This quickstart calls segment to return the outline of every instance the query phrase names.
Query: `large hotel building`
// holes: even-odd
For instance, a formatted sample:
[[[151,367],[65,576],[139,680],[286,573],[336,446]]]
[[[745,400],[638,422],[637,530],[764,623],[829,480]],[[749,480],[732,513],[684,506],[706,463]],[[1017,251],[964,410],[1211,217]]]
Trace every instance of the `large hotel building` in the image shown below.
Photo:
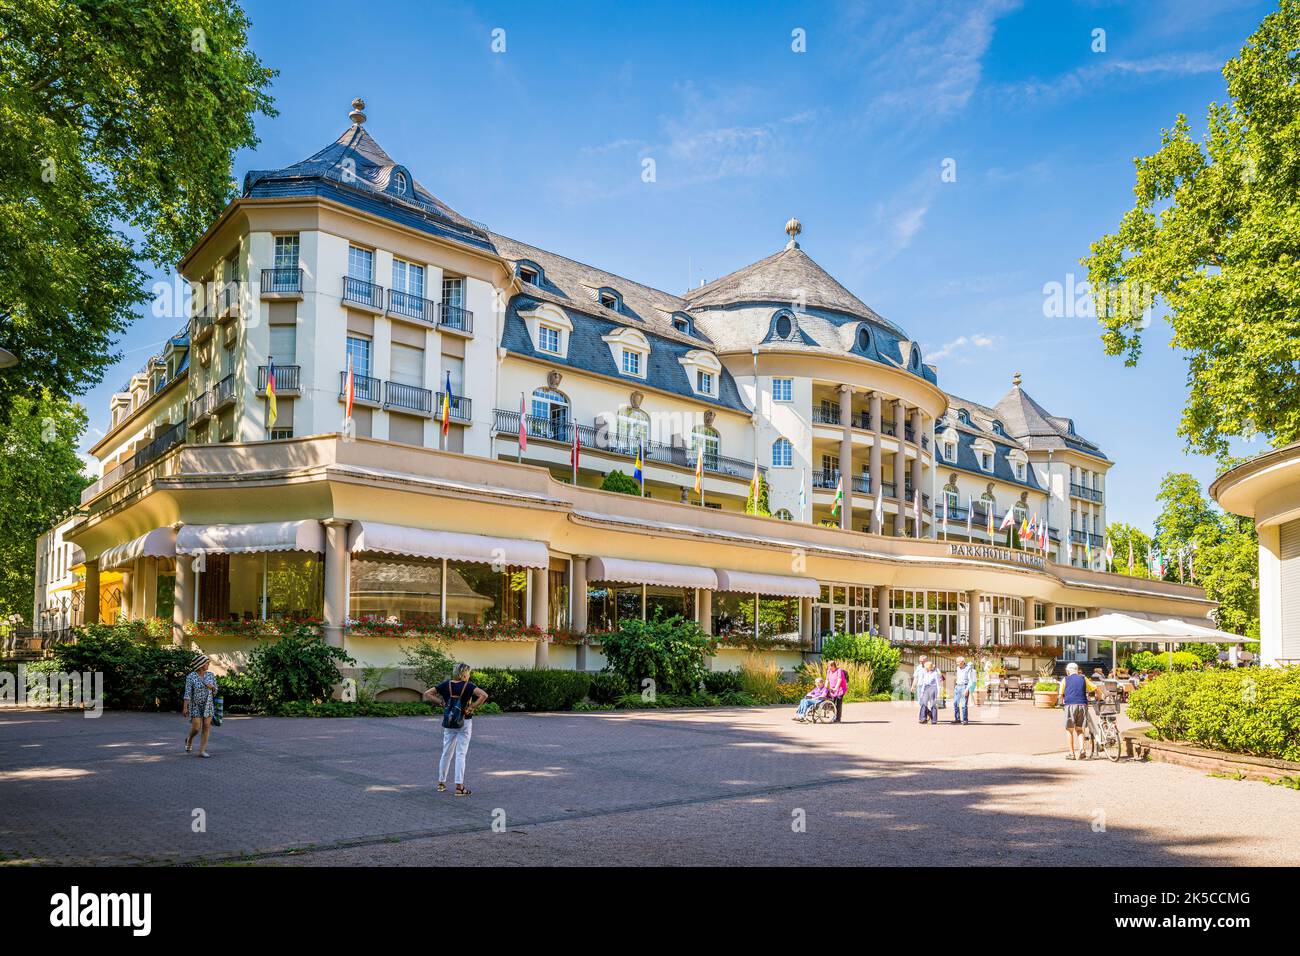
[[[817,649],[825,633],[875,631],[899,642],[1024,647],[1017,630],[1111,610],[1204,622],[1214,606],[1198,588],[1102,571],[1108,458],[1068,417],[1045,410],[1010,373],[1003,397],[988,405],[946,393],[917,341],[844,288],[801,248],[794,219],[772,255],[678,296],[493,232],[440,202],[370,136],[358,100],[347,131],[313,156],[285,169],[248,172],[241,191],[177,267],[193,291],[189,320],[112,401],[112,426],[91,451],[103,466],[77,514],[39,541],[35,625],[42,630],[122,617],[170,619],[175,639],[230,659],[288,619],[311,619],[363,664],[395,664],[402,635],[458,627],[456,653],[475,663],[599,668],[600,633],[626,618],[682,613],[738,646],[776,646],[789,662]],[[644,496],[600,489],[612,470],[631,476],[640,462]],[[1072,640],[1042,648],[1043,657],[1086,659],[1097,649]],[[1025,545],[1002,527],[1006,514],[1048,530]],[[766,488],[769,517],[745,513],[754,481]],[[276,415],[271,421],[268,377],[273,366]]]

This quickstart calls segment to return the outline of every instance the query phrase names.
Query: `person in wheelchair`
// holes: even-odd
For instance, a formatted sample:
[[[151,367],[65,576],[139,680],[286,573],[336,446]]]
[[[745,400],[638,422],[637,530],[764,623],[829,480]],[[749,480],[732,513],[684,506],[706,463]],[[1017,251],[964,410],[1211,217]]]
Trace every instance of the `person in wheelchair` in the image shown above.
[[[823,677],[816,677],[814,688],[800,701],[794,720],[804,720],[809,709],[822,700],[826,699],[828,692]]]

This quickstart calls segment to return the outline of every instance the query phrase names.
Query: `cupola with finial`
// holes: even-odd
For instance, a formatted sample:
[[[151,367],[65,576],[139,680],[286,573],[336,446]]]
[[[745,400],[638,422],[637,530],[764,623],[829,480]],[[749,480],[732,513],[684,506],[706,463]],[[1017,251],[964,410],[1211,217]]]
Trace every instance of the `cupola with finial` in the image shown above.
[[[1022,379],[1021,373],[1018,371],[1013,374],[1013,387],[1020,388]]]
[[[366,106],[364,99],[358,97],[352,101],[352,109],[349,114],[350,119],[354,125],[363,125],[366,121],[366,115],[364,111]]]
[[[787,249],[791,249],[800,248],[796,238],[802,231],[802,225],[798,219],[793,217],[785,224],[785,231],[790,238],[786,246]]]

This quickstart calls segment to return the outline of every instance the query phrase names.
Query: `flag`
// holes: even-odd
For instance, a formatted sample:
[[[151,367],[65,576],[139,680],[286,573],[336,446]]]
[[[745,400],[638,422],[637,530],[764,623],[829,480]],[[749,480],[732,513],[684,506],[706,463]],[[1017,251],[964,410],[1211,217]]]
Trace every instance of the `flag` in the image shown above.
[[[992,500],[985,500],[984,503],[986,510],[986,514],[987,532],[991,540],[994,535],[994,504]]]
[[[884,517],[883,508],[883,482],[879,486],[874,511],[878,533],[883,533],[883,521]]]
[[[966,533],[969,539],[972,533],[972,523],[974,510],[973,505],[973,497],[968,494],[968,504],[966,526]]]
[[[349,353],[348,360],[344,392],[345,408],[345,419],[351,419],[353,405],[355,394],[355,378],[352,363],[352,357]]]
[[[453,398],[452,387],[449,370],[446,371],[445,388],[443,395],[441,414],[442,423],[441,430],[442,435],[446,436],[449,432],[450,417]]]
[[[915,489],[913,497],[914,501],[915,531],[915,535],[917,539],[921,538],[922,515],[921,512],[921,497],[919,489]]]
[[[643,493],[644,491],[644,485],[642,445],[640,439],[638,442],[637,455],[635,460],[634,473],[634,478],[640,485]],[[757,470],[754,474],[757,475]]]
[[[275,369],[273,357],[269,357],[268,362],[266,388],[267,408],[267,430],[274,428],[278,415],[276,389],[276,382]]]
[[[523,395],[521,392],[520,411],[520,416],[518,436],[518,448],[521,455],[527,449],[526,420],[526,415]]]
[[[837,479],[836,494],[832,506],[831,513],[832,517],[839,516],[843,497],[843,475],[841,474]]]
[[[801,480],[798,503],[799,511],[799,520],[803,522],[806,511],[806,491],[805,482],[806,476],[801,470]]]
[[[948,503],[949,497],[947,492],[945,491],[942,496],[942,527],[946,536],[948,521],[948,511],[949,513]]]
[[[1085,560],[1086,566],[1090,569],[1092,569],[1092,558],[1089,537],[1085,534],[1084,538],[1085,548]]]
[[[1017,535],[1022,543],[1029,538],[1030,532],[1030,527],[1028,515],[1027,514],[1022,517],[1021,525]]]
[[[1039,524],[1039,541],[1040,549],[1045,553],[1048,546],[1048,529],[1045,521]]]
[[[1132,577],[1134,569],[1134,552],[1132,539],[1130,530],[1128,561],[1128,574]]]
[[[1004,517],[998,528],[999,531],[1005,530],[1014,524],[1014,510],[1009,510],[1004,516]],[[990,509],[990,515],[992,512]]]
[[[1114,552],[1112,543],[1108,535],[1105,540],[1105,552],[1106,562],[1109,570],[1113,571],[1113,566]]]
[[[576,472],[580,465],[581,447],[581,443],[578,424],[572,421],[571,426],[572,433],[571,450],[571,464],[576,477]],[[698,489],[698,480],[697,482],[697,491]]]
[[[700,441],[697,451],[697,459],[695,471],[695,475],[694,490],[696,495],[700,495],[702,490],[703,469],[704,455],[704,446],[703,441]],[[802,504],[801,506],[801,518],[802,516]]]

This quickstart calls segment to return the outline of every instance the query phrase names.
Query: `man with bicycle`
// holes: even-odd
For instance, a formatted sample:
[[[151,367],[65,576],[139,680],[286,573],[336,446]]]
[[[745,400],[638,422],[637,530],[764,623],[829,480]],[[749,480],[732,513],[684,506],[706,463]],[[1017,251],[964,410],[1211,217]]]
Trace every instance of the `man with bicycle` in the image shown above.
[[[1088,698],[1090,693],[1100,699],[1100,690],[1080,673],[1077,662],[1069,662],[1066,667],[1066,675],[1060,680],[1059,691],[1065,710],[1065,719],[1070,750],[1065,759],[1072,760],[1082,759],[1076,753],[1076,740],[1078,740],[1078,753],[1083,754],[1082,736],[1088,721]]]

